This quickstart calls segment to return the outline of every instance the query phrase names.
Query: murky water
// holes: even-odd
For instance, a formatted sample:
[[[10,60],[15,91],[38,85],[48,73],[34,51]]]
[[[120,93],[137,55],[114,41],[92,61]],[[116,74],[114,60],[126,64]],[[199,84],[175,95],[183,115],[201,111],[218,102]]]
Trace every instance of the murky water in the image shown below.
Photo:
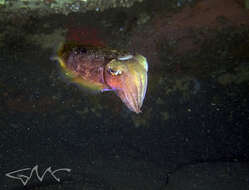
[[[1,20],[0,25],[0,151],[0,189],[68,189],[95,189],[137,189],[170,189],[249,189],[249,152],[249,129],[249,100],[248,96],[249,78],[249,34],[248,11],[242,5],[231,0],[227,3],[209,0],[184,5],[184,0],[174,8],[166,3],[153,3],[145,1],[130,8],[119,8],[99,12],[73,13],[66,16],[58,14],[42,17],[31,15],[24,17],[18,15]],[[148,78],[148,87],[141,113],[137,114],[129,110],[113,92],[91,93],[66,80],[53,57],[59,44],[66,40],[77,40],[81,43],[91,43],[139,53],[146,57],[149,65]]]

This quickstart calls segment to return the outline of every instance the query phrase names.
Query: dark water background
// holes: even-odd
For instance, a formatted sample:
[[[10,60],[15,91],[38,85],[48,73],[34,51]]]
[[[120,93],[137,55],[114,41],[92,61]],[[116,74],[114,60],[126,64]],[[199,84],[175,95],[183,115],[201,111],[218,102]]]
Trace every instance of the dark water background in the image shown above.
[[[182,36],[171,40],[162,35],[166,29],[155,24],[159,14],[158,23],[169,9],[146,3],[139,8],[117,9],[99,13],[73,14],[68,16],[54,15],[47,18],[30,17],[25,24],[17,26],[9,21],[1,22],[1,28],[5,28],[1,42],[0,63],[0,189],[92,189],[138,189],[207,189],[217,187],[221,189],[228,184],[231,189],[249,189],[249,172],[247,163],[249,159],[249,99],[248,95],[249,79],[249,27],[245,24],[237,25],[228,18],[219,18],[217,27],[205,28],[205,24],[199,28],[194,40],[198,41],[199,47],[188,50],[189,43],[176,46],[173,44],[182,42]],[[129,111],[114,94],[108,92],[103,94],[89,94],[64,80],[55,62],[50,59],[57,44],[48,39],[46,44],[53,44],[47,48],[33,41],[32,35],[50,34],[58,28],[66,28],[71,22],[74,17],[74,25],[84,28],[89,25],[101,33],[100,37],[110,46],[127,49],[133,48],[144,55],[149,60],[149,83],[142,114],[137,115]],[[5,173],[24,168],[32,168],[37,164],[41,173],[47,168],[51,166],[53,170],[60,168],[71,168],[72,172],[58,172],[61,182],[56,181],[48,174],[41,183],[34,174],[25,188],[19,181],[6,177]],[[185,185],[184,179],[175,177],[182,186],[177,188],[169,185],[175,173],[193,164],[193,173],[200,168],[200,180],[186,174],[187,181],[194,180]],[[215,181],[209,180],[208,176],[217,176],[217,171],[224,171],[219,168],[227,168],[221,175],[230,177],[219,178]],[[184,7],[173,9],[173,15],[183,11]],[[140,13],[150,19],[138,22]],[[138,34],[151,36],[141,41]],[[151,46],[150,39],[155,40],[155,46]],[[202,178],[203,170],[208,172]],[[186,38],[194,38],[187,33]]]

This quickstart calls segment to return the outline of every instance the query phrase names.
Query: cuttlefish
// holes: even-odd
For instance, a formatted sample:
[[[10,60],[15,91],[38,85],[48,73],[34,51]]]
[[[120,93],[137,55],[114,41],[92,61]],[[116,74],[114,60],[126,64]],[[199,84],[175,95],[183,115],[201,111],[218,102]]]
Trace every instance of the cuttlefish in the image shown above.
[[[146,58],[139,54],[134,54],[124,51],[119,51],[104,47],[89,46],[75,43],[66,43],[61,45],[58,49],[56,58],[59,62],[59,64],[65,76],[69,77],[69,80],[91,90],[103,92],[106,91],[114,91],[126,106],[133,112],[140,113],[145,96],[147,87],[147,80],[148,64]]]

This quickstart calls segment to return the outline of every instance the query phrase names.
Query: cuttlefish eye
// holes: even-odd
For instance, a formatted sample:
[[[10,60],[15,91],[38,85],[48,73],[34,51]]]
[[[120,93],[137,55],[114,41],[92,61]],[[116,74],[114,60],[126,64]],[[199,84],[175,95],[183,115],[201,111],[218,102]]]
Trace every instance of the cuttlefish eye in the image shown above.
[[[109,67],[108,70],[109,73],[114,76],[121,75],[122,73],[122,71],[118,69],[116,70],[113,69]]]
[[[115,59],[113,59],[106,65],[105,72],[105,82],[113,89],[117,89],[121,88],[123,82],[123,78],[127,75],[128,69],[126,64],[124,64],[123,60],[122,62]]]
[[[125,73],[126,71],[127,73],[127,67],[124,61],[120,61],[116,59],[111,60],[106,66],[106,69],[107,73],[114,77],[117,76],[119,76]]]

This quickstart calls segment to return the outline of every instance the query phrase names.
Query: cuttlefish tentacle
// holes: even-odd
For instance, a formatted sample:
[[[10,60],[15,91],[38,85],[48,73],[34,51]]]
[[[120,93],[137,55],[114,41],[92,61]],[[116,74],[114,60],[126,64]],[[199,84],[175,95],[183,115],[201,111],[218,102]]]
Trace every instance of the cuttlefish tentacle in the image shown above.
[[[147,62],[145,58],[139,55],[137,55],[128,60],[125,62],[119,62],[115,61],[111,62],[109,66],[117,70],[119,69],[122,74],[116,78],[109,80],[107,78],[107,83],[111,86],[115,86],[117,95],[118,95],[126,106],[131,110],[137,113],[141,113],[141,108],[143,103],[146,92],[147,86],[147,75],[148,67]]]

